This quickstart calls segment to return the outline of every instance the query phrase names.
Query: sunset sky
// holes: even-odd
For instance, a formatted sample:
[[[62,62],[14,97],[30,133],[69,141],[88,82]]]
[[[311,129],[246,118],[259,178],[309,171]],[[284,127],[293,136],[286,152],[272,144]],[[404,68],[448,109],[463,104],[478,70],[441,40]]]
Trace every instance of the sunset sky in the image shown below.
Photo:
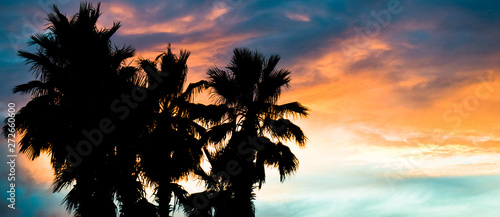
[[[103,1],[101,7],[103,13],[99,25],[109,28],[115,20],[123,24],[111,41],[117,45],[131,45],[137,49],[136,57],[127,61],[134,64],[138,57],[155,57],[171,43],[175,53],[184,48],[192,52],[188,62],[190,83],[207,78],[206,71],[211,66],[223,67],[228,65],[234,47],[244,47],[261,52],[268,57],[278,53],[282,58],[278,67],[292,70],[291,87],[281,95],[280,103],[299,101],[310,109],[310,117],[294,120],[305,132],[309,140],[304,149],[289,143],[300,162],[299,171],[284,183],[280,183],[277,171],[269,170],[267,182],[257,194],[256,207],[258,217],[406,216],[500,216],[500,2],[464,0],[404,0],[254,1],[232,0],[151,1],[128,0],[124,1]],[[58,3],[62,12],[70,17],[77,12],[80,2],[72,0],[48,1],[28,0],[24,1],[2,1],[0,11],[0,77],[0,115],[6,117],[7,103],[16,102],[18,110],[29,100],[29,96],[12,95],[12,87],[34,79],[23,60],[15,55],[17,49],[27,49],[28,35],[44,30],[46,13],[51,2]],[[31,163],[20,155],[18,161],[17,216],[57,217],[69,216],[60,205],[65,193],[51,194],[52,173],[46,156]],[[2,198],[6,198],[8,164],[0,167]],[[0,201],[0,215],[12,212],[7,207],[7,200]],[[201,189],[194,181],[184,184],[191,193]],[[210,103],[209,92],[199,95],[199,102]],[[0,148],[0,159],[5,159],[7,147]]]

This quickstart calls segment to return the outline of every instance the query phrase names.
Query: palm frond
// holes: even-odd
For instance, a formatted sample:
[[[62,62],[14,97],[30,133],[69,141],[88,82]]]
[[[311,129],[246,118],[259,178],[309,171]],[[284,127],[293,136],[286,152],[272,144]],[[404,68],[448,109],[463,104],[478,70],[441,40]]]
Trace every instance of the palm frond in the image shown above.
[[[292,102],[287,104],[279,105],[272,105],[270,109],[271,114],[273,114],[273,118],[275,119],[291,117],[298,117],[296,116],[302,117],[306,117],[308,114],[308,109],[298,102]]]
[[[271,72],[273,72],[276,66],[281,58],[279,55],[271,55],[267,61],[264,67],[263,72],[263,77],[268,77]]]
[[[269,134],[274,138],[294,141],[298,143],[299,147],[304,147],[305,143],[307,140],[307,138],[300,127],[292,123],[290,120],[286,119],[280,119],[276,120],[266,120],[264,121],[265,123],[264,127]]]
[[[198,82],[189,84],[185,91],[181,94],[179,98],[183,99],[188,102],[191,102],[193,98],[194,95],[201,92],[201,91],[206,89],[207,87],[208,89],[208,82],[203,80],[199,81]]]
[[[229,123],[224,123],[213,127],[204,135],[204,139],[210,143],[215,144],[221,143],[223,141],[231,135],[231,134],[235,129],[235,124],[232,122],[227,122]]]
[[[44,82],[37,80],[32,80],[34,81],[29,81],[28,83],[15,86],[13,89],[13,93],[17,93],[19,92],[22,94],[29,94],[35,97],[42,96],[40,95],[45,95],[48,91],[49,86],[48,86],[46,82]]]
[[[215,98],[217,104],[225,104],[229,106],[234,105],[237,101],[241,89],[239,88],[234,76],[225,71],[221,70],[216,67],[211,67],[207,72],[209,79],[209,85],[213,91],[211,97]]]
[[[267,77],[263,77],[262,81],[259,83],[258,88],[257,96],[256,97],[258,102],[266,102],[275,103],[278,99],[281,93],[282,88],[289,88],[289,82],[291,81],[290,76],[291,71],[284,69],[276,70],[272,72]]]

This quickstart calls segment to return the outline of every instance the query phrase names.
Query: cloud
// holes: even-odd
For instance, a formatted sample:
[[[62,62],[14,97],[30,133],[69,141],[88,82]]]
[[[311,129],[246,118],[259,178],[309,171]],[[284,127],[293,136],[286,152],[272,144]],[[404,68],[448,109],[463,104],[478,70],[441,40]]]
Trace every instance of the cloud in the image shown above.
[[[98,26],[110,27],[114,21],[122,21],[122,27],[112,39],[118,45],[131,44],[137,49],[137,54],[146,58],[154,57],[165,50],[167,43],[171,42],[174,50],[189,49],[192,53],[188,61],[190,82],[205,78],[206,70],[211,66],[225,67],[230,60],[232,48],[243,47],[259,50],[267,56],[278,53],[282,58],[278,67],[292,70],[292,87],[282,95],[281,102],[299,101],[311,110],[309,119],[297,120],[310,139],[307,149],[299,149],[290,144],[301,161],[301,170],[297,176],[312,182],[292,183],[299,198],[270,201],[270,193],[258,199],[258,214],[270,216],[364,216],[428,216],[434,213],[493,215],[487,211],[499,204],[477,202],[494,199],[496,191],[487,192],[475,184],[498,178],[493,176],[406,179],[397,189],[395,195],[380,200],[380,185],[368,194],[359,195],[370,182],[382,183],[384,179],[362,170],[333,177],[315,173],[341,167],[367,166],[368,170],[379,168],[404,172],[405,176],[475,175],[498,174],[499,128],[500,118],[497,114],[500,107],[498,86],[500,37],[500,4],[495,2],[457,1],[419,1],[399,0],[403,9],[401,13],[393,14],[387,26],[381,25],[379,33],[367,34],[365,27],[378,21],[371,13],[387,10],[389,1],[263,1],[220,0],[202,1],[103,1],[102,7],[103,14]],[[0,90],[0,106],[12,101],[21,107],[30,96],[11,95],[11,87],[33,79],[28,68],[16,54],[9,37],[4,37],[0,43],[0,75],[4,78]],[[36,16],[49,8],[31,0],[24,2],[3,2],[1,11],[7,16],[0,23],[2,36],[17,35],[22,49],[26,49],[28,26],[41,20]],[[24,184],[34,198],[49,198],[47,188],[48,179],[35,170],[35,163],[27,163],[22,170],[28,181]],[[326,182],[332,178],[336,181],[356,179],[366,175],[370,177],[354,186],[346,185],[344,192]],[[69,16],[77,12],[79,1],[70,1],[61,5],[61,10]],[[408,169],[399,159],[417,159],[419,163]],[[309,185],[322,190],[309,194],[303,189]],[[46,203],[38,202],[31,205],[42,211]],[[288,185],[280,185],[283,192],[290,192]],[[489,96],[479,98],[478,89]],[[452,193],[460,187],[471,190]],[[59,215],[41,211],[41,216]],[[351,192],[356,192],[354,197],[342,196]],[[443,183],[451,183],[452,188],[442,187]],[[398,204],[403,208],[397,209],[390,204]],[[42,182],[36,182],[32,177],[39,177]],[[56,202],[60,196],[51,196]],[[37,32],[44,28],[36,25]],[[436,141],[436,135],[443,140]]]
[[[500,192],[493,184],[499,181],[500,176],[469,176],[413,178],[405,178],[388,180],[383,171],[373,172],[373,170],[360,167],[356,169],[350,168],[355,172],[341,171],[331,171],[318,175],[314,179],[298,177],[285,185],[270,181],[258,193],[258,200],[256,201],[257,215],[284,216],[380,216],[426,216],[439,214],[441,216],[459,216],[463,215],[486,216],[494,216],[495,211],[487,208],[498,203],[496,199]]]

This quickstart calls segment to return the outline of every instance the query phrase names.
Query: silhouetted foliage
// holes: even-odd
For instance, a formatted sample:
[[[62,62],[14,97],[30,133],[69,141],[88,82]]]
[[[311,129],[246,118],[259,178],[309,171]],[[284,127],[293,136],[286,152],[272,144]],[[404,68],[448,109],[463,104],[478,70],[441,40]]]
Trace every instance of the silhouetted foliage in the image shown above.
[[[68,211],[74,211],[74,216],[116,216],[115,199],[131,206],[143,198],[144,192],[143,186],[138,179],[139,172],[136,167],[136,157],[134,145],[139,135],[136,131],[126,130],[128,126],[118,126],[116,120],[111,118],[116,116],[110,109],[110,104],[123,93],[130,92],[133,86],[131,81],[137,69],[121,65],[124,60],[134,55],[134,48],[125,46],[120,48],[112,45],[109,38],[120,28],[120,23],[116,23],[109,29],[97,29],[96,24],[100,14],[100,5],[94,6],[90,4],[81,4],[79,12],[69,19],[54,5],[53,12],[47,17],[50,23],[47,33],[32,35],[30,45],[37,45],[36,52],[19,51],[19,56],[25,58],[35,76],[36,80],[14,87],[14,93],[32,94],[32,98],[16,115],[17,133],[24,135],[20,141],[20,151],[33,160],[45,152],[49,154],[55,174],[53,189],[55,193],[67,187],[72,188],[64,199]],[[107,134],[102,132],[100,125],[101,120],[109,120],[114,131]],[[91,135],[87,137],[84,132]]]
[[[290,150],[282,141],[294,141],[303,147],[307,139],[299,127],[286,118],[292,116],[307,116],[307,109],[297,102],[281,105],[277,104],[282,89],[289,87],[290,77],[290,71],[275,68],[281,57],[273,54],[269,59],[265,59],[262,54],[243,48],[237,48],[226,71],[215,67],[210,68],[207,73],[209,77],[208,84],[212,91],[212,96],[218,105],[227,105],[226,120],[211,128],[207,133],[210,142],[218,146],[218,151],[211,153],[205,151],[212,168],[209,174],[201,174],[207,185],[207,191],[203,193],[210,202],[209,206],[187,210],[189,216],[254,216],[255,210],[253,203],[255,196],[254,191],[256,187],[260,188],[265,181],[265,166],[277,168],[282,181],[297,170],[299,164],[298,160]],[[228,165],[237,167],[230,176],[223,172],[228,170]]]
[[[247,49],[235,49],[233,58],[225,71],[213,66],[208,71],[209,80],[189,84],[186,88],[188,51],[182,49],[179,55],[173,54],[170,46],[154,60],[139,58],[137,69],[123,62],[134,55],[134,49],[129,46],[118,47],[112,44],[110,38],[121,26],[117,21],[110,29],[99,29],[96,25],[100,15],[100,5],[81,4],[79,12],[70,18],[62,14],[56,5],[48,16],[49,25],[46,33],[32,35],[30,45],[36,45],[36,52],[18,51],[30,66],[36,79],[14,87],[14,93],[29,94],[33,97],[16,115],[16,130],[21,136],[20,151],[33,161],[43,153],[49,154],[54,172],[53,192],[70,189],[63,201],[68,211],[79,217],[109,216],[134,217],[167,216],[180,205],[189,216],[254,216],[254,188],[260,188],[265,181],[265,166],[277,168],[282,182],[297,170],[299,161],[283,141],[293,141],[303,147],[307,139],[301,129],[286,118],[296,116],[307,116],[307,109],[298,102],[277,105],[282,89],[289,87],[290,71],[275,68],[281,57],[273,54],[269,59]],[[188,178],[190,174],[199,176],[206,184],[206,191],[189,195],[178,182]],[[194,95],[210,87],[216,105],[194,104]],[[154,188],[155,202],[151,203],[146,198],[145,187]],[[200,166],[205,159],[211,164],[211,171],[206,172]],[[201,206],[195,202],[201,196],[209,202]],[[229,168],[236,169],[228,176],[221,174]],[[8,133],[8,125],[3,128],[4,138]],[[160,202],[160,189],[163,194],[163,203]]]
[[[206,82],[202,81],[191,84],[184,88],[187,72],[187,67],[186,63],[190,53],[182,49],[179,56],[173,54],[169,45],[166,52],[162,53],[154,60],[140,59],[139,64],[145,75],[137,84],[148,88],[148,98],[145,104],[149,107],[146,112],[148,121],[149,132],[141,137],[145,145],[139,150],[140,156],[140,167],[143,172],[146,183],[155,189],[156,199],[160,200],[159,191],[161,186],[164,197],[163,202],[168,207],[174,194],[178,202],[184,203],[189,195],[177,182],[187,178],[188,174],[199,169],[203,156],[202,148],[206,145],[200,138],[205,132],[205,128],[199,124],[211,122],[213,118],[204,115],[205,111],[210,110],[209,106],[192,103],[194,94],[206,88]],[[175,207],[169,208],[160,208],[160,214],[167,216]],[[157,79],[162,75],[162,82],[158,84]]]

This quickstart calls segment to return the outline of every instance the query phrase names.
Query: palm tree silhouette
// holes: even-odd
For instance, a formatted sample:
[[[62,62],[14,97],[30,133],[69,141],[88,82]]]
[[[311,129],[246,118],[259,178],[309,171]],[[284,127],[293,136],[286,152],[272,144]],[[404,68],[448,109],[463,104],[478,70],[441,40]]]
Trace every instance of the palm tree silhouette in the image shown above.
[[[255,210],[253,204],[255,197],[254,191],[256,187],[260,188],[265,181],[266,177],[264,168],[267,166],[279,169],[281,181],[297,170],[299,162],[295,156],[282,141],[295,141],[301,148],[305,145],[306,137],[299,127],[286,118],[292,116],[307,116],[307,108],[296,102],[280,105],[276,104],[283,88],[288,88],[290,80],[290,71],[283,69],[275,69],[280,57],[276,54],[267,59],[257,51],[253,52],[245,48],[236,48],[230,64],[226,66],[228,70],[222,70],[216,67],[210,68],[207,73],[209,77],[209,85],[212,90],[212,95],[218,105],[227,105],[226,115],[227,121],[211,128],[206,134],[210,142],[217,145],[219,151],[212,153],[206,152],[212,169],[210,174],[202,175],[208,182],[207,191],[202,193],[209,196],[210,206],[188,210],[189,216],[254,216]],[[221,171],[226,171],[229,165],[233,167],[238,166],[229,177],[220,177]]]
[[[141,167],[146,183],[155,189],[156,201],[160,202],[160,188],[165,196],[163,202],[166,208],[160,208],[160,215],[168,216],[169,212],[173,210],[170,206],[173,194],[180,204],[186,204],[188,193],[177,183],[181,180],[187,178],[189,174],[199,170],[203,155],[203,149],[207,144],[201,137],[206,131],[202,124],[218,121],[223,113],[215,114],[211,111],[216,110],[216,106],[206,106],[201,104],[193,103],[193,95],[207,88],[207,81],[201,81],[190,84],[185,88],[187,72],[187,62],[190,52],[182,49],[179,56],[173,54],[169,43],[167,51],[161,54],[154,60],[141,59],[139,63],[146,76],[140,79],[139,85],[149,88],[147,103],[148,108],[146,113],[150,116],[143,118],[149,120],[148,126],[150,130],[142,138],[145,144],[139,152],[141,157]],[[163,82],[156,84],[155,77],[162,73],[166,75]]]
[[[24,58],[37,79],[15,87],[14,93],[32,94],[32,99],[16,114],[17,132],[24,135],[20,141],[20,151],[33,160],[43,153],[49,153],[55,176],[53,191],[57,192],[67,187],[71,188],[64,201],[69,212],[73,211],[75,216],[116,216],[116,206],[114,200],[117,199],[122,205],[127,204],[132,208],[136,203],[144,207],[144,189],[138,179],[139,173],[136,167],[136,155],[132,151],[139,135],[139,130],[129,133],[126,122],[123,126],[113,125],[116,130],[107,135],[93,133],[101,121],[116,116],[110,109],[110,104],[123,93],[131,90],[133,86],[132,80],[136,73],[136,68],[123,66],[124,60],[133,56],[134,48],[111,46],[110,37],[120,28],[120,23],[114,23],[110,29],[97,29],[96,23],[100,15],[100,4],[95,7],[90,4],[81,4],[79,12],[69,19],[59,11],[58,7],[54,5],[53,12],[48,17],[49,22],[48,33],[32,35],[30,45],[37,45],[36,52],[19,51],[19,56]],[[4,136],[7,131],[4,125]],[[82,132],[90,134],[93,140],[89,136]]]

